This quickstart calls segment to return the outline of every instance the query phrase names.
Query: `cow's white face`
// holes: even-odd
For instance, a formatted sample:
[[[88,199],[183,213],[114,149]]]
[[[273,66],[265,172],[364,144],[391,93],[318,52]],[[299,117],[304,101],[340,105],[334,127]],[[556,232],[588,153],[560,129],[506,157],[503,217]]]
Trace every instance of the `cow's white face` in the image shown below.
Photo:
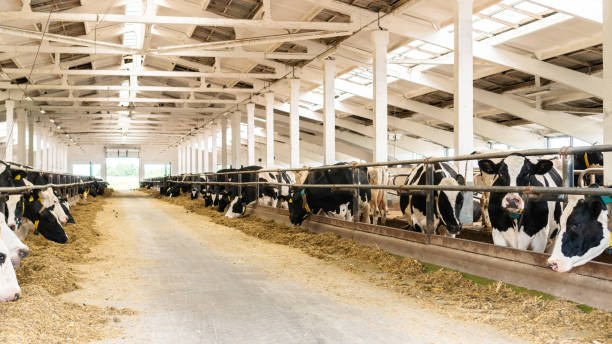
[[[589,197],[569,195],[568,203],[561,217],[561,227],[557,235],[552,254],[548,260],[548,264],[554,271],[561,272],[565,272],[569,271],[574,267],[585,264],[602,253],[611,244],[610,237],[611,235],[607,228],[607,219],[608,213],[605,206],[599,197]]]
[[[553,167],[553,163],[549,160],[542,160],[532,161],[525,157],[517,155],[510,155],[497,164],[490,160],[483,160],[479,161],[479,166],[482,172],[495,176],[493,183],[494,186],[528,186],[532,184],[532,179],[537,175],[543,175],[549,172]],[[520,213],[524,210],[525,204],[521,196],[517,193],[505,193],[501,200],[501,207],[510,213]]]
[[[13,231],[8,226],[4,221],[0,221],[0,226],[1,236],[8,250],[9,255],[11,262],[14,267],[19,267],[21,264],[21,259],[25,257],[29,254],[29,249],[26,245],[22,243]]]
[[[6,222],[9,228],[14,231],[18,228],[19,221],[23,215],[24,208],[23,207],[24,203],[23,202],[23,195],[10,195],[6,203],[7,213],[6,218]]]
[[[238,202],[241,201],[241,197],[235,197],[231,202],[225,216],[229,218],[237,218],[241,216],[242,214],[241,209],[242,211],[243,207],[239,206]]]
[[[49,207],[54,205],[52,212],[56,217],[61,224],[67,224],[68,218],[66,214],[62,208],[57,197],[53,192],[51,188],[46,189],[40,192],[40,198],[44,207]]]
[[[15,272],[10,260],[10,253],[4,241],[4,237],[0,231],[0,302],[5,302],[17,300],[19,298],[21,291],[16,278]],[[0,218],[0,225],[7,226],[4,218]]]

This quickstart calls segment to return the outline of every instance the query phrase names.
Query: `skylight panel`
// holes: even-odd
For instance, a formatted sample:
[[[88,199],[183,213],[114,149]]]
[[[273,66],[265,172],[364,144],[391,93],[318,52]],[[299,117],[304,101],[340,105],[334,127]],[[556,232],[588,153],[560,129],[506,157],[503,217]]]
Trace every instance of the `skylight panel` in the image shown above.
[[[514,6],[515,8],[526,11],[536,14],[543,14],[551,11],[549,9],[539,5],[530,2],[524,1]]]
[[[502,8],[496,5],[493,5],[479,12],[486,15],[490,15],[494,14],[503,10]]]
[[[514,11],[508,10],[504,10],[504,11],[494,14],[492,17],[499,19],[516,24],[518,24],[530,18],[529,16]]]
[[[424,50],[428,52],[431,52],[435,54],[441,54],[449,52],[449,50],[440,46],[428,43],[425,44],[419,47],[420,50]]]
[[[415,40],[413,41],[409,43],[408,42],[408,46],[415,47],[417,47],[423,44],[424,44],[424,42],[419,40]]]
[[[486,32],[490,32],[490,33],[498,31],[507,28],[507,26],[503,24],[486,19],[481,19],[473,23],[473,28]]]
[[[428,59],[434,57],[434,55],[418,50],[413,50],[404,55],[407,56],[405,57],[416,59]]]

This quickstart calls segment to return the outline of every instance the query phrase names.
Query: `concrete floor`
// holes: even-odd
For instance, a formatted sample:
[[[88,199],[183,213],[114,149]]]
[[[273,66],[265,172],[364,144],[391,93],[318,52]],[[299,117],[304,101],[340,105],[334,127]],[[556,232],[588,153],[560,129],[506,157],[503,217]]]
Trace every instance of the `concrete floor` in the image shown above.
[[[415,302],[364,282],[326,263],[303,254],[298,250],[263,242],[235,230],[212,224],[203,217],[136,192],[120,192],[110,201],[97,220],[105,227],[112,238],[97,250],[110,259],[86,269],[89,280],[82,290],[71,294],[69,298],[97,304],[127,307],[138,311],[139,315],[118,319],[119,336],[103,343],[381,343],[523,343],[486,326],[455,320],[424,308]]]

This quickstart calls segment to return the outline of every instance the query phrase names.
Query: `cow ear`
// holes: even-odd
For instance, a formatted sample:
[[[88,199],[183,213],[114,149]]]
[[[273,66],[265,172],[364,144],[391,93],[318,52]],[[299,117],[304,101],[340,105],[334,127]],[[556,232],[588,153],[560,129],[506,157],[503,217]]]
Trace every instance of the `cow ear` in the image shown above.
[[[553,164],[552,161],[548,160],[539,160],[536,164],[532,166],[532,174],[543,175],[547,173],[553,168]]]
[[[589,197],[585,202],[585,204],[589,209],[593,217],[596,219],[598,218],[603,208],[603,202],[601,201],[600,197]]]
[[[458,174],[455,178],[458,184],[461,185],[466,185],[465,178],[460,174]]]
[[[500,167],[491,160],[487,159],[484,160],[479,160],[478,163],[480,170],[487,174],[489,174],[494,175],[498,173],[499,168]]]

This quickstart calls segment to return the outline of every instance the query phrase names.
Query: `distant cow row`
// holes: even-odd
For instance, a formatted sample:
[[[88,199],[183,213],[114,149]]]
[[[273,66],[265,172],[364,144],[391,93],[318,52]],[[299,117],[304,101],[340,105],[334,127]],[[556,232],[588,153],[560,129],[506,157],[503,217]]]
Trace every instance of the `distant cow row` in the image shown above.
[[[50,188],[38,190],[33,190],[27,193],[10,195],[2,200],[0,211],[3,215],[0,219],[0,302],[12,301],[20,298],[20,289],[16,277],[14,269],[20,267],[22,259],[29,254],[29,249],[23,242],[31,230],[47,239],[61,244],[66,243],[68,239],[63,227],[66,223],[74,223],[74,219],[70,213],[70,206],[67,200]],[[12,169],[6,164],[0,161],[0,187],[19,187],[51,184],[46,176],[38,172]],[[88,194],[94,196],[105,193],[106,184],[95,180],[92,184],[81,184],[78,189],[80,196],[86,198]]]
[[[497,245],[540,252],[552,252],[549,263],[554,271],[565,272],[598,256],[610,245],[610,233],[607,229],[606,197],[570,196],[567,206],[557,201],[524,200],[518,193],[490,193],[484,215],[491,222],[493,243]],[[206,206],[216,207],[219,212],[225,212],[226,217],[235,218],[241,216],[248,205],[256,203],[263,205],[288,208],[291,223],[299,226],[311,213],[350,221],[356,216],[358,221],[384,225],[387,217],[387,190],[360,188],[358,207],[354,207],[355,195],[352,189],[340,189],[278,186],[262,184],[255,186],[240,186],[229,184],[215,184],[199,185],[177,182],[160,190],[163,195],[176,196],[184,192],[191,192],[192,199],[203,197]],[[312,170],[307,173],[283,172],[279,173],[257,172],[262,167],[252,166],[236,169],[219,170],[217,174],[208,176],[208,182],[238,182],[238,175],[231,172],[242,172],[240,181],[293,184],[330,185],[353,184],[388,185],[392,183],[388,169],[384,167],[355,168],[355,174],[349,164],[341,163],[333,168]],[[515,154],[495,161],[486,159],[478,162],[486,186],[561,186],[561,177],[550,159],[534,159]],[[436,233],[455,237],[462,229],[459,215],[464,204],[464,192],[443,190],[434,192],[434,229]],[[400,209],[413,230],[423,232],[426,227],[426,196],[422,193],[401,191],[400,196]],[[444,186],[465,185],[465,179],[448,163],[435,163],[433,184]],[[426,185],[425,165],[421,164],[414,167],[405,179],[403,185]],[[480,218],[480,203],[474,202],[474,219]]]

